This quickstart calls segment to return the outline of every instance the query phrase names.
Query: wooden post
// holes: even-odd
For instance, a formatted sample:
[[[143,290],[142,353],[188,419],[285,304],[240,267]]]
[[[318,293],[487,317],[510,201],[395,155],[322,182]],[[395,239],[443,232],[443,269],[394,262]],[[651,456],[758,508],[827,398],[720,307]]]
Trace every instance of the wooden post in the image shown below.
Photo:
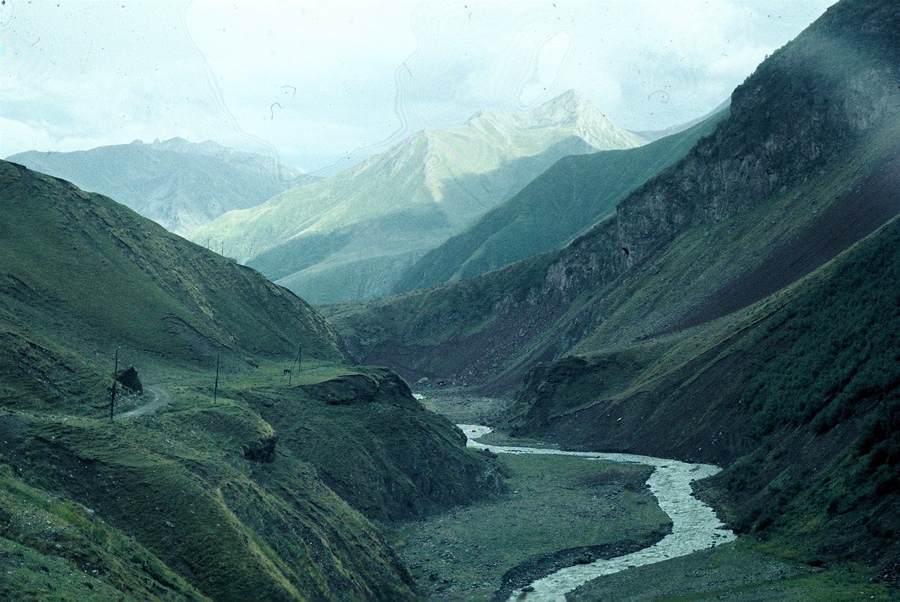
[[[113,376],[112,386],[111,390],[110,413],[110,421],[114,421],[114,408],[116,392],[116,388],[118,368],[118,346],[115,352],[115,358]]]
[[[221,356],[217,355],[216,370],[214,388],[214,404],[217,400],[217,394],[219,375],[219,371],[220,357]]]

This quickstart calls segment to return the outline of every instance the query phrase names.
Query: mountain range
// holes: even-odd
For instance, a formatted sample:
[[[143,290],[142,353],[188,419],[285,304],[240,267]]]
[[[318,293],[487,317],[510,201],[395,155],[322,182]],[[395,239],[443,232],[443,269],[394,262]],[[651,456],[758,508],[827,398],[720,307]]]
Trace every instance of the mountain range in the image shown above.
[[[732,95],[729,116],[678,161],[619,201],[614,212],[564,247],[480,276],[390,298],[325,308],[357,359],[392,367],[410,380],[466,385],[483,394],[515,394],[517,402],[506,426],[520,435],[539,436],[582,449],[610,449],[724,463],[730,466],[710,490],[736,528],[789,547],[809,561],[822,562],[849,557],[884,564],[897,554],[898,430],[897,284],[896,218],[900,204],[900,9],[895,2],[846,0],[835,5],[793,41],[769,57]]]
[[[726,107],[692,126],[637,148],[599,152],[562,158],[510,199],[489,211],[472,225],[429,252],[404,272],[393,291],[400,293],[475,276],[563,246],[614,211],[616,204],[635,188],[685,155],[702,136],[708,135],[727,114]]]
[[[190,233],[190,239],[203,244],[206,240],[229,256],[256,269],[310,301],[318,303],[372,297],[389,293],[405,268],[492,207],[509,198],[563,156],[640,146],[644,140],[616,126],[574,91],[570,91],[522,115],[479,112],[461,126],[444,130],[423,130],[360,164],[315,184],[287,191],[256,207],[227,214]]]
[[[137,140],[130,144],[99,147],[90,150],[70,152],[49,152],[29,151],[11,156],[7,159],[32,169],[73,182],[84,190],[96,192],[115,199],[173,232],[184,234],[230,210],[254,206],[286,189],[310,183],[319,179],[298,169],[286,166],[272,158],[226,148],[214,142],[192,143],[180,138],[148,143]]]

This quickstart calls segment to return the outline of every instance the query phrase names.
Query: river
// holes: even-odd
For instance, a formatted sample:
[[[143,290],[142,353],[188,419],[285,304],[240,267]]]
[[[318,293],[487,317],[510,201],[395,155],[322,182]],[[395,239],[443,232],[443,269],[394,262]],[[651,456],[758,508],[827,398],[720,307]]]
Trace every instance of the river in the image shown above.
[[[532,583],[526,589],[513,592],[510,600],[526,600],[530,602],[564,601],[566,593],[595,578],[629,568],[655,563],[735,540],[735,535],[723,525],[710,507],[692,495],[691,482],[714,475],[722,469],[714,465],[689,463],[640,455],[613,453],[578,452],[549,449],[488,445],[477,442],[478,438],[491,432],[491,427],[460,424],[460,428],[466,433],[468,446],[479,449],[487,448],[496,453],[564,455],[582,457],[588,460],[601,460],[644,464],[655,468],[647,483],[662,510],[672,519],[672,532],[655,544],[633,553],[609,559],[601,559],[592,563],[567,567]]]

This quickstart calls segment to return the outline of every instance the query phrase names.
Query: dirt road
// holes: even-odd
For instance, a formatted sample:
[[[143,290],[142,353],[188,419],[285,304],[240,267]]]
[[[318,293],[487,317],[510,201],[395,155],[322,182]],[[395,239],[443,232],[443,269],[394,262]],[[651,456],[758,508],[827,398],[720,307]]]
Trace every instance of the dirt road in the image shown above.
[[[148,402],[132,410],[115,415],[115,420],[127,420],[151,414],[160,408],[168,404],[171,399],[171,394],[161,386],[156,386],[148,387],[145,394],[148,398]]]

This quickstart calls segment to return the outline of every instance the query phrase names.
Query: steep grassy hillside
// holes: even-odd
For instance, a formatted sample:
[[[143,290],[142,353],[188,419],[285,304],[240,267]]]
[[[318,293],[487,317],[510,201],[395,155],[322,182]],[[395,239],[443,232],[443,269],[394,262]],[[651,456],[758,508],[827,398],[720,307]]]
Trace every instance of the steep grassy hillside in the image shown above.
[[[443,510],[490,496],[505,489],[500,474],[495,464],[482,455],[465,451],[465,436],[441,417],[426,411],[413,397],[407,384],[388,370],[374,368],[298,386],[286,391],[281,387],[261,387],[234,392],[278,431],[279,444],[286,447],[299,458],[314,466],[322,480],[352,506],[368,517],[384,521],[419,519]]]
[[[225,148],[213,142],[194,144],[178,138],[146,144],[138,140],[130,144],[100,147],[90,150],[60,153],[29,151],[6,158],[34,170],[71,181],[85,190],[109,196],[176,233],[184,234],[231,210],[252,207],[287,189],[314,182],[317,178],[297,169],[279,164],[275,159]]]
[[[413,381],[423,376],[464,383],[487,385],[494,391],[513,391],[531,366],[563,355],[582,341],[591,349],[615,346],[696,324],[737,310],[772,293],[819,266],[896,215],[900,207],[896,156],[900,149],[900,54],[898,8],[891,2],[841,2],[796,39],[774,54],[733,94],[730,116],[709,136],[700,140],[686,157],[636,190],[618,205],[616,212],[564,249],[518,263],[501,270],[439,288],[355,306],[327,308],[357,358],[393,367]]]
[[[730,465],[708,487],[708,495],[724,508],[736,527],[798,553],[807,561],[829,562],[847,557],[869,561],[885,561],[898,552],[900,473],[900,356],[896,339],[900,324],[896,283],[900,277],[900,217],[894,220],[806,278],[751,307],[708,324],[618,350],[562,360],[534,372],[517,400],[511,425],[517,432],[541,435],[577,448],[625,450],[638,453],[667,454]]]
[[[563,246],[594,224],[614,211],[616,204],[637,187],[685,155],[701,137],[709,134],[728,114],[727,108],[696,125],[676,134],[638,148],[606,151],[587,155],[575,155],[563,158],[510,199],[487,213],[473,225],[427,253],[406,271],[393,292],[400,293],[472,277]]]
[[[31,521],[9,521],[2,537],[30,548],[39,564],[58,558],[74,564],[96,580],[123,592],[142,586],[162,590],[172,589],[169,574],[175,573],[212,599],[282,599],[335,596],[374,597],[381,588],[402,598],[410,596],[404,571],[370,524],[317,479],[309,466],[285,456],[258,469],[241,455],[237,441],[257,436],[266,425],[245,411],[212,406],[186,422],[183,416],[166,415],[148,423],[45,419],[6,415],[3,421],[22,420],[21,440],[14,439],[3,460],[21,476],[12,483],[22,489],[21,480],[41,490],[41,498],[81,508],[85,520],[72,526],[69,538],[102,538],[93,523],[109,524],[114,533],[107,539],[131,539],[143,553],[119,557],[114,553],[87,555],[62,537],[61,524],[37,532]],[[232,418],[228,428],[213,429],[203,420]],[[112,580],[111,565],[124,565],[122,584]],[[50,581],[47,592],[68,589],[61,578]],[[148,560],[161,567],[148,576],[139,567]],[[237,439],[232,450],[223,445],[222,438]]]
[[[211,366],[219,354],[226,363],[246,363],[250,355],[279,356],[294,353],[300,344],[311,358],[334,361],[344,360],[340,337],[309,305],[291,293],[266,281],[261,275],[176,236],[105,197],[87,194],[67,183],[3,161],[0,165],[0,183],[4,212],[0,227],[3,244],[0,248],[0,265],[4,265],[1,308],[12,317],[11,322],[70,345],[87,337],[112,349],[114,345],[169,361]]]
[[[13,577],[0,584],[4,598],[117,599],[411,599],[413,582],[389,545],[366,517],[411,519],[497,493],[503,486],[494,460],[467,450],[461,432],[444,419],[422,409],[403,382],[388,370],[347,367],[340,337],[308,304],[254,272],[182,239],[102,196],[87,194],[65,182],[4,162],[0,166],[0,400],[0,563]],[[114,351],[118,348],[119,368],[135,366],[143,387],[116,385],[115,420],[109,420]]]
[[[420,375],[482,385],[485,390],[510,391],[525,377],[509,427],[518,434],[537,435],[577,448],[625,451],[725,463],[728,468],[707,486],[706,495],[718,503],[737,529],[766,541],[767,549],[818,564],[851,559],[877,568],[880,578],[897,581],[898,479],[897,407],[900,367],[897,354],[900,174],[900,7],[895,2],[844,0],[834,6],[799,37],[769,58],[732,96],[731,116],[681,160],[622,200],[614,214],[564,248],[476,278],[359,307],[329,307],[355,354],[401,369],[411,379]]]
[[[261,271],[265,275],[315,303],[368,298],[390,293],[405,268],[489,209],[509,198],[560,158],[569,155],[640,146],[644,140],[616,126],[572,90],[522,115],[481,112],[460,126],[443,130],[423,130],[356,166],[316,184],[283,193],[254,209],[232,212],[191,233],[191,239],[202,244],[209,239],[215,248],[224,246],[226,254]]]

